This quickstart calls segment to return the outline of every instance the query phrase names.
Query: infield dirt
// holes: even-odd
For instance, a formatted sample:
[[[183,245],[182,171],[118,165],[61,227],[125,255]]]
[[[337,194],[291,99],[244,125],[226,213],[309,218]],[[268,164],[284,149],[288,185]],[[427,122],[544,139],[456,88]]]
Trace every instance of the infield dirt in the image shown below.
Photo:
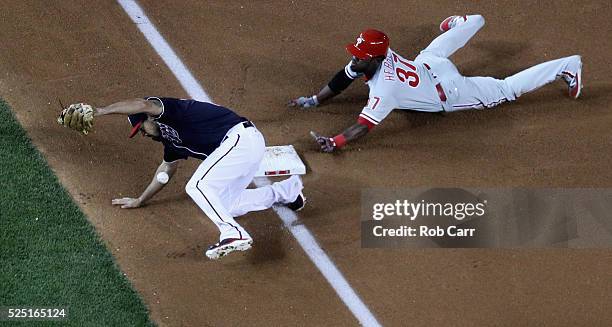
[[[163,1],[144,0],[140,2],[153,22],[217,103],[230,107],[255,122],[270,145],[294,144],[311,171],[304,179],[310,205],[298,215],[383,325],[507,325],[602,326],[612,324],[611,292],[612,250],[376,250],[360,248],[360,191],[367,187],[478,186],[612,187],[611,87],[609,62],[612,7],[609,1],[557,2],[489,2],[459,6],[455,1],[423,2],[415,6],[403,1],[369,2],[289,2]],[[127,140],[129,129],[125,117],[103,117],[96,122],[95,132],[85,138],[55,124],[58,100],[103,105],[126,98],[153,95],[186,97],[181,87],[116,2],[56,1],[2,1],[0,35],[5,45],[0,50],[0,95],[10,103],[22,125],[94,225],[151,310],[154,319],[160,326],[289,325],[355,325],[356,321],[271,210],[239,218],[255,239],[254,248],[245,254],[232,255],[218,262],[206,261],[201,252],[217,239],[217,230],[184,193],[183,187],[198,163],[192,159],[182,165],[173,181],[145,208],[124,211],[110,206],[113,197],[140,195],[161,160],[161,146],[145,139]],[[569,100],[565,84],[558,82],[496,109],[441,115],[395,112],[365,138],[335,155],[320,154],[307,133],[312,130],[331,136],[353,123],[367,98],[367,87],[358,82],[331,104],[307,111],[288,109],[284,104],[293,97],[313,94],[350,59],[343,48],[366,26],[385,30],[394,49],[411,59],[438,34],[438,22],[452,14],[481,13],[488,23],[469,44],[452,58],[463,74],[502,77],[546,60],[576,54],[583,55],[585,88],[582,99]]]

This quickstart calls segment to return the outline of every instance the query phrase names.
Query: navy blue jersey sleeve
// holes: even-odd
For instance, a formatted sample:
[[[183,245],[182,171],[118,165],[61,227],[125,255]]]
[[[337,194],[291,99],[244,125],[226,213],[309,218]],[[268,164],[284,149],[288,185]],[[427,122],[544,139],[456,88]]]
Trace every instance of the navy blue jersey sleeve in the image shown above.
[[[164,153],[163,160],[166,162],[171,162],[183,159],[187,159],[188,157],[182,154],[180,154],[175,151],[170,147],[168,146],[164,146]]]
[[[184,104],[185,100],[178,99],[174,98],[156,97],[148,97],[145,99],[152,102],[157,105],[161,106],[162,110],[161,114],[153,119],[165,124],[174,125],[181,120],[181,116],[182,112],[180,109]]]
[[[169,161],[191,157],[203,160],[217,148],[229,130],[238,124],[247,120],[229,109],[215,104],[188,99],[181,99],[161,97],[145,97],[147,101],[154,103],[161,108],[161,113],[153,118],[159,127],[160,135],[160,140],[164,145],[164,160]]]

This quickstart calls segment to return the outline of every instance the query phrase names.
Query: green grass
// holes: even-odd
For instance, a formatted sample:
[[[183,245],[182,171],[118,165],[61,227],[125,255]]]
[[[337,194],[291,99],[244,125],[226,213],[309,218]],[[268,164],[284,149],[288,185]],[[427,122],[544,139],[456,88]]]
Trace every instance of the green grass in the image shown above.
[[[113,258],[83,214],[49,168],[44,159],[31,143],[25,132],[16,121],[7,104],[0,99],[0,306],[69,306],[69,318],[60,324],[56,322],[24,322],[23,325],[120,326],[152,326],[147,309],[138,295],[116,265]],[[0,321],[0,325],[17,323]]]

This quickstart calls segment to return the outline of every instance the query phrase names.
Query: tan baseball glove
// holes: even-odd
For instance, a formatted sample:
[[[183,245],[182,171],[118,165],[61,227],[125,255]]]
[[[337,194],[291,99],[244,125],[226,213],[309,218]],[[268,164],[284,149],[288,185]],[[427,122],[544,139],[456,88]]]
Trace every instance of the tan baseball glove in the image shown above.
[[[86,135],[91,131],[93,127],[94,115],[94,110],[92,106],[87,104],[81,103],[73,104],[68,107],[63,109],[58,118],[57,121],[59,124],[77,131],[82,133]]]

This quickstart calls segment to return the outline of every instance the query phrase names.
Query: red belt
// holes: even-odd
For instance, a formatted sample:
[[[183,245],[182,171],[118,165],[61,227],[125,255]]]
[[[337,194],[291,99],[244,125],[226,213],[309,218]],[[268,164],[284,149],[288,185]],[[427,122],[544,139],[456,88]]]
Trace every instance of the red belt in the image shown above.
[[[436,91],[437,89],[438,95],[439,97],[442,102],[446,102],[447,101],[447,97],[440,83],[439,83],[435,85]],[[424,63],[423,64],[427,70],[431,70],[430,66],[428,64]]]

